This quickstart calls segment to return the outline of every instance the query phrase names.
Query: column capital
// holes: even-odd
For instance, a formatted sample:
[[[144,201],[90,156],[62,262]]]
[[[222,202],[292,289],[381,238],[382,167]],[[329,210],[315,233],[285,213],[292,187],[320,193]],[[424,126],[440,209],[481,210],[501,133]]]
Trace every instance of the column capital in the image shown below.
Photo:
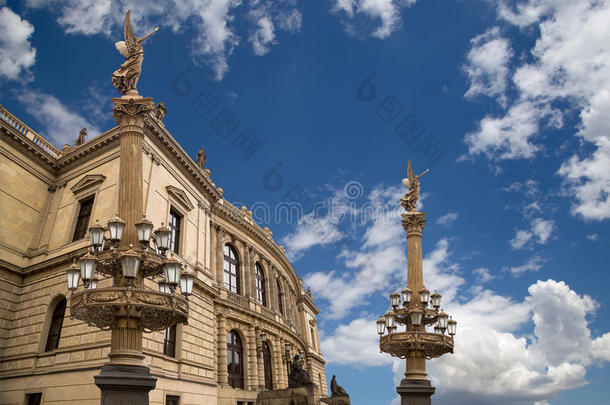
[[[112,100],[115,106],[113,110],[113,117],[118,126],[122,126],[135,125],[143,127],[143,121],[146,114],[153,111],[154,107],[154,103],[151,97],[145,98],[141,96],[125,96],[118,98],[113,98]]]
[[[402,222],[403,228],[407,233],[408,237],[410,233],[416,233],[420,235],[424,228],[426,224],[426,213],[416,212],[410,212],[402,214]]]

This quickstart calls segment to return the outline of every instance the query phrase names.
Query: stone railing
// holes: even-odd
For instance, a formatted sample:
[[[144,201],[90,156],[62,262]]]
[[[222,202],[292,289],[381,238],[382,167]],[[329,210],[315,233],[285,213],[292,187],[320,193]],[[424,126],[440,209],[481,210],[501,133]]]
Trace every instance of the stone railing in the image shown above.
[[[227,292],[227,299],[228,301],[240,306],[248,308],[249,307],[249,303],[247,298],[235,293],[228,291]]]
[[[262,306],[261,309],[262,314],[272,319],[275,319],[275,313],[274,311]]]
[[[29,139],[50,155],[56,158],[60,156],[62,152],[26,125],[2,106],[0,104],[0,119],[6,122],[14,128],[18,132]]]

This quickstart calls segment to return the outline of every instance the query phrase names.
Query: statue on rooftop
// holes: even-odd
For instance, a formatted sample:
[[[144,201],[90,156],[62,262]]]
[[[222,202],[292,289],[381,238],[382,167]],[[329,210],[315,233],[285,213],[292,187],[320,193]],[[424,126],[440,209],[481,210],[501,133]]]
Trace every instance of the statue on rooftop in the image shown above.
[[[129,92],[132,94],[137,94],[137,84],[141,71],[143,59],[143,51],[142,42],[157,31],[158,27],[142,38],[134,35],[130,20],[130,9],[125,15],[124,26],[123,30],[124,34],[124,41],[120,41],[115,43],[116,48],[126,59],[124,63],[112,74],[112,85],[117,88],[121,94],[125,94]]]
[[[86,128],[82,128],[80,132],[79,131],[79,135],[75,142],[75,146],[79,146],[84,144],[85,143],[85,139],[87,135],[87,131]]]
[[[167,113],[167,111],[165,105],[163,101],[162,101],[157,104],[154,112],[155,116],[158,120],[162,122],[165,117]]]
[[[204,148],[200,148],[197,154],[196,163],[196,165],[201,169],[203,169],[205,165],[206,161],[206,156]]]
[[[420,186],[419,179],[429,171],[429,168],[419,175],[414,175],[411,164],[411,160],[409,160],[407,169],[408,177],[402,180],[403,184],[408,187],[408,191],[401,199],[401,206],[408,212],[417,212],[416,206],[419,198]]]
[[[337,384],[335,375],[333,375],[331,381],[331,397],[349,397],[349,396],[344,389],[344,388]]]

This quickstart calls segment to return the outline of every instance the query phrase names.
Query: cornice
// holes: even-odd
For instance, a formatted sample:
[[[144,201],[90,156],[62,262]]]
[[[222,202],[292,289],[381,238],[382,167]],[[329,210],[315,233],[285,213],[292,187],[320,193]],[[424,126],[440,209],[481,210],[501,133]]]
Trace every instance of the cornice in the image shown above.
[[[72,148],[63,155],[57,160],[56,166],[58,170],[65,170],[71,168],[77,163],[83,163],[83,158],[88,157],[94,153],[98,154],[119,142],[119,127],[115,127],[92,139],[80,146]]]
[[[50,155],[28,138],[17,131],[7,123],[0,119],[0,133],[2,137],[6,137],[6,140],[18,148],[27,155],[43,165],[52,172],[56,171],[57,167],[56,163],[57,159]]]

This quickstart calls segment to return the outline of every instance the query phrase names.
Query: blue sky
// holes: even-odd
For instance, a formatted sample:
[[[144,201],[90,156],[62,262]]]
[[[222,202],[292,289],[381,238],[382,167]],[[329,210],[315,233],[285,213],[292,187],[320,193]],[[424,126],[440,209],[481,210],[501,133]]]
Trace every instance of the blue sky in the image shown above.
[[[328,376],[336,374],[356,405],[389,404],[395,399],[394,385],[405,365],[378,352],[374,320],[388,308],[388,293],[403,286],[406,279],[405,237],[397,211],[409,157],[417,171],[432,168],[422,180],[422,210],[429,214],[423,241],[426,286],[443,293],[445,310],[457,319],[456,353],[428,363],[438,404],[536,404],[603,403],[609,393],[607,363],[610,358],[608,278],[610,191],[610,1],[493,0],[399,0],[255,1],[217,0],[182,2],[38,1],[0,3],[0,103],[58,146],[73,142],[84,125],[92,136],[113,126],[110,100],[118,94],[110,83],[110,75],[123,60],[112,44],[121,38],[122,15],[130,7],[136,34],[142,35],[158,24],[161,29],[145,43],[145,57],[139,92],[167,104],[166,127],[194,158],[199,147],[205,147],[213,180],[233,203],[254,208],[261,225],[269,225],[277,242],[285,246],[297,271],[311,287],[322,312],[319,318]],[[261,215],[286,201],[302,202],[306,214],[299,221]],[[218,130],[219,115],[236,122],[234,134]]]

